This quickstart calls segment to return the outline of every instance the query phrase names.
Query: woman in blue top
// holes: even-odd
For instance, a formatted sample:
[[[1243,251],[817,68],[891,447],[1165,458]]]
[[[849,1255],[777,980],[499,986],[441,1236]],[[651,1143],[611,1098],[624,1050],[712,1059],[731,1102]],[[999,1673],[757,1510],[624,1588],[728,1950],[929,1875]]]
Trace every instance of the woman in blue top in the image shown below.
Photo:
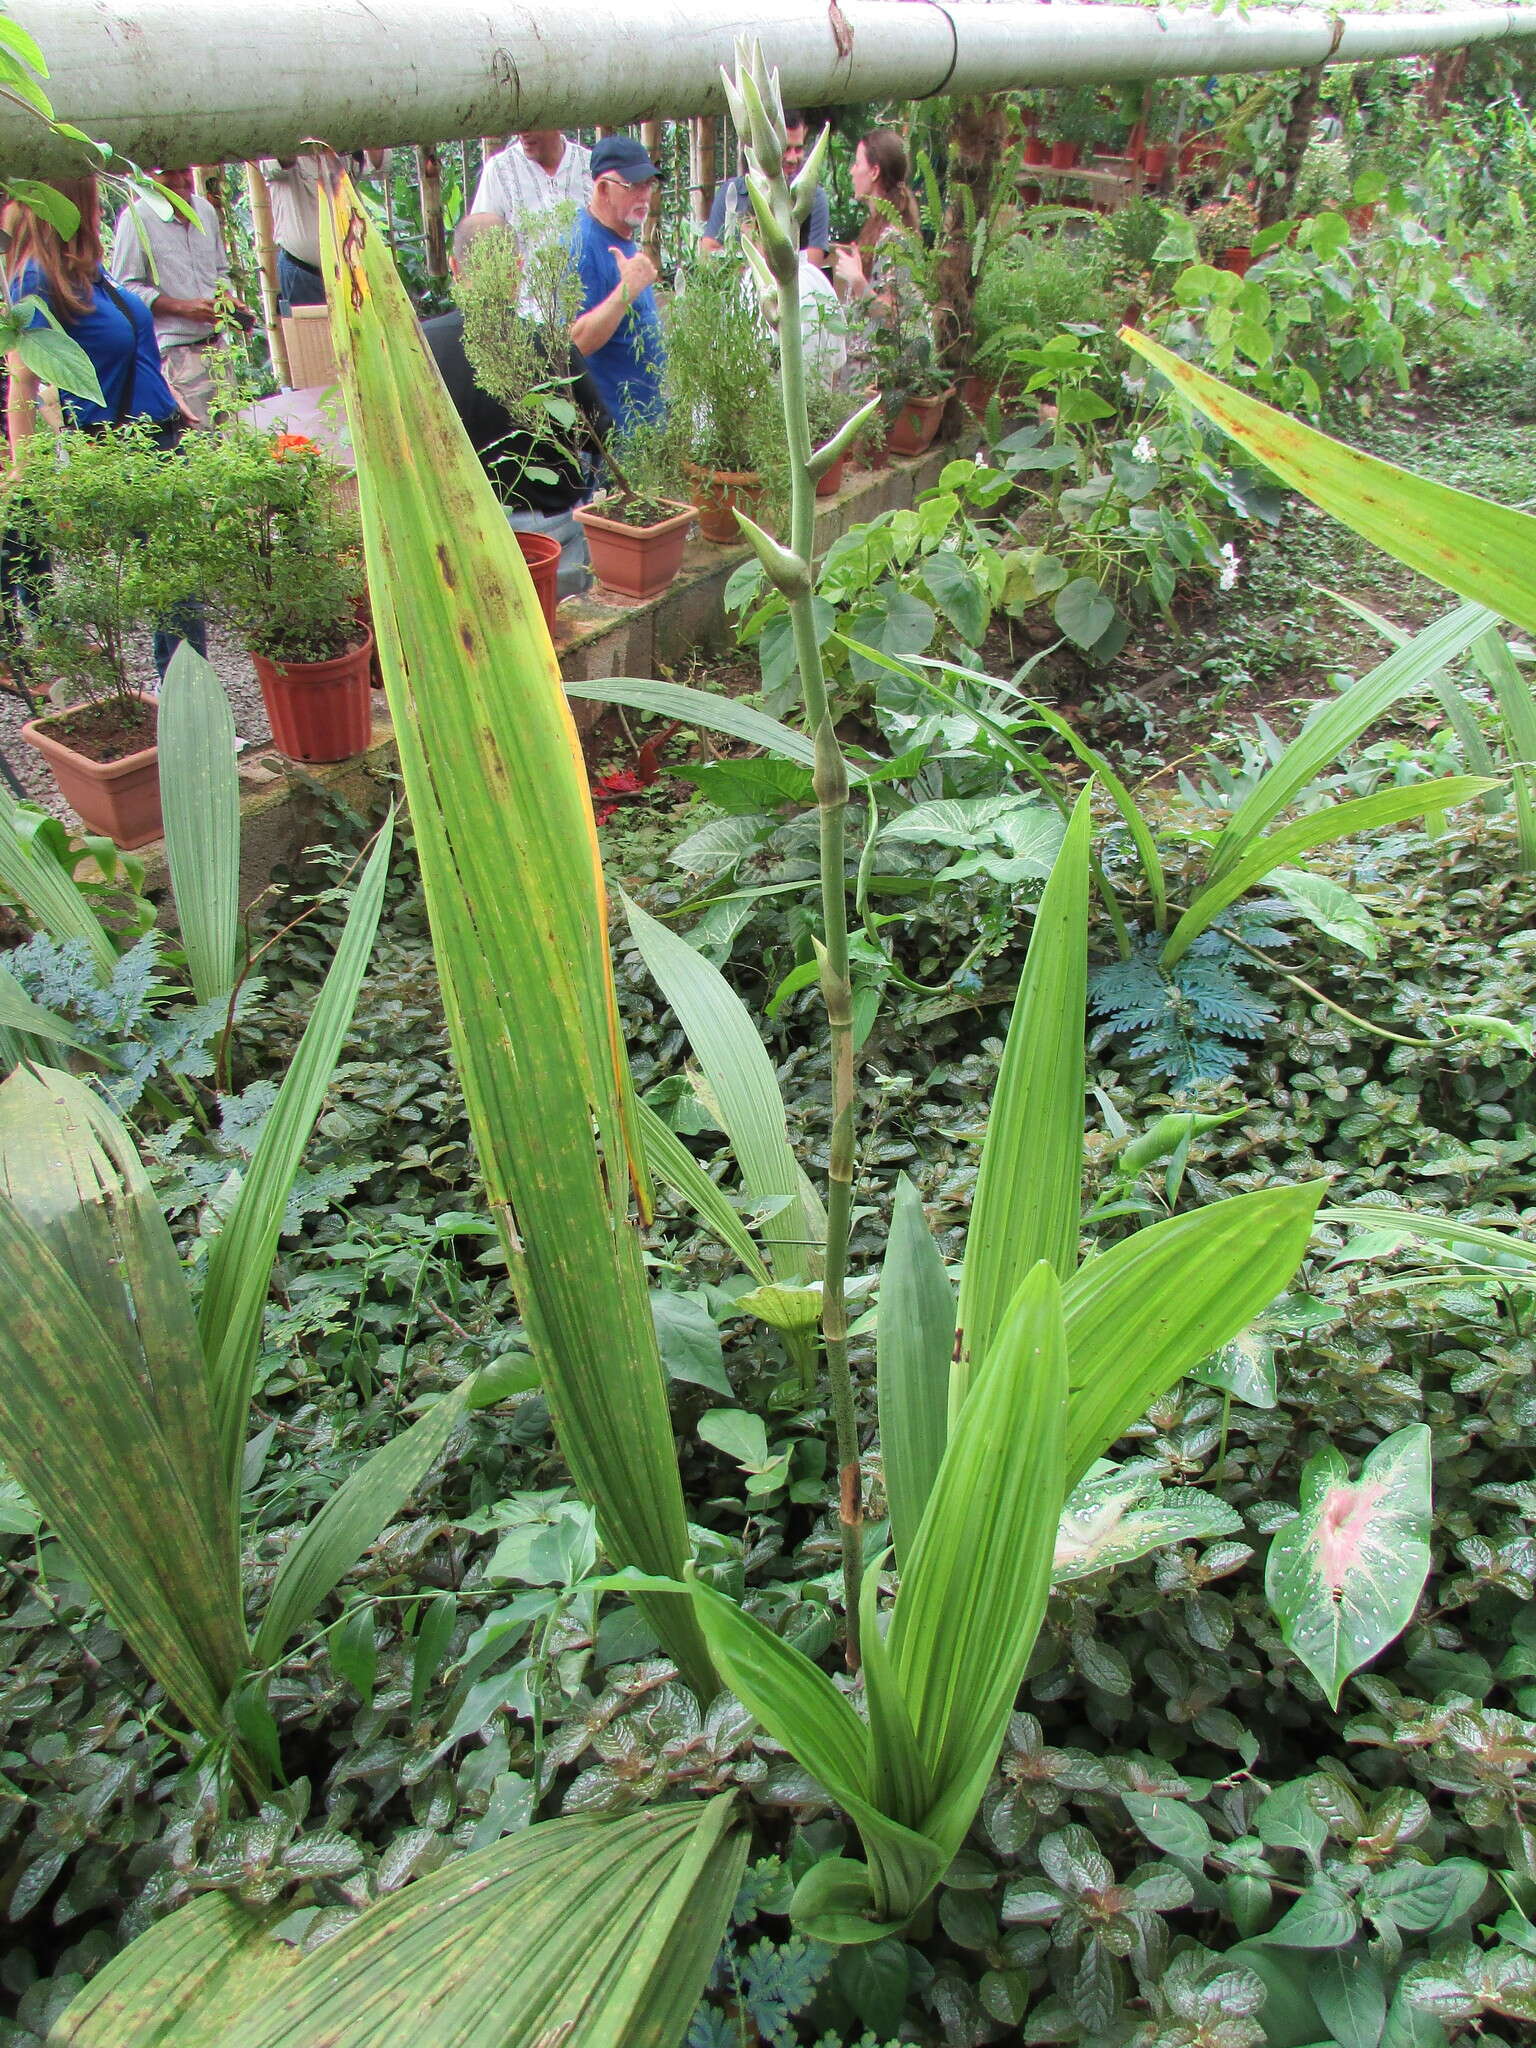
[[[147,429],[165,451],[173,450],[191,420],[163,377],[151,311],[138,297],[119,288],[103,267],[99,191],[95,177],[53,180],[55,189],[78,209],[78,226],[67,240],[39,214],[15,204],[6,209],[4,224],[10,238],[5,275],[12,302],[31,297],[39,300],[90,359],[102,392],[102,403],[68,391],[60,393],[66,428],[101,433],[128,425]],[[38,376],[13,352],[7,359],[6,432],[14,475],[20,471],[37,428]],[[201,611],[189,603],[155,632],[155,664],[162,679],[178,639],[186,639],[200,654],[206,651]],[[46,326],[46,315],[37,307],[29,325]]]

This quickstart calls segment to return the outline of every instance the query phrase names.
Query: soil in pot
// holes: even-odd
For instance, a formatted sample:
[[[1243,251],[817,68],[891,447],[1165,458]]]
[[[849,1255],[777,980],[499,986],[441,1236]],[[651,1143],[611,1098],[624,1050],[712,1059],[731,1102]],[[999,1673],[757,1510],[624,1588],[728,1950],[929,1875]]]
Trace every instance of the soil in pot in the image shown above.
[[[558,600],[558,578],[562,548],[560,542],[551,535],[516,531],[514,536],[524,557],[551,639],[554,635]]]
[[[360,644],[332,660],[308,663],[279,663],[253,651],[252,658],[277,751],[291,759],[312,764],[344,761],[366,751],[372,735],[372,704],[369,682],[374,650],[372,634],[366,632]]]
[[[593,504],[577,508],[575,516],[586,533],[593,571],[601,588],[608,594],[639,601],[654,597],[674,580],[681,568],[688,531],[696,516],[695,507],[676,505],[671,516],[644,526],[607,515],[606,500],[600,499]]]
[[[750,511],[762,496],[763,486],[759,473],[711,470],[686,462],[684,468],[692,487],[701,537],[713,543],[724,545],[734,544],[741,538],[736,518],[737,507]]]
[[[163,832],[155,736],[157,711],[154,699],[137,696],[130,698],[115,697],[24,723],[20,736],[47,760],[60,792],[89,830],[110,838],[118,846],[129,850],[158,838]]]

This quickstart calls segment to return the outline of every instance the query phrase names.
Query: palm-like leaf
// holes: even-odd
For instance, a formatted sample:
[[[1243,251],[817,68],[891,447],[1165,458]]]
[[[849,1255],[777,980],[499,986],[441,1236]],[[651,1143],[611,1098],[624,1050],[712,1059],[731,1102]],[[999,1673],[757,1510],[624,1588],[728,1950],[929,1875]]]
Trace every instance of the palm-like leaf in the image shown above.
[[[300,1960],[268,1937],[266,1923],[225,1899],[199,1899],[171,1916],[119,1955],[72,2004],[49,2034],[52,2048],[319,2048],[491,2048],[662,2048],[681,2039],[712,1965],[744,1867],[748,1841],[726,1796],[703,1804],[671,1805],[616,1821],[569,1819],[544,1823],[467,1857],[369,1908],[321,1950]]]
[[[488,1195],[566,1458],[614,1559],[677,1577],[689,1552],[682,1493],[636,1231],[626,1209],[627,1182],[641,1171],[628,1072],[619,1040],[596,831],[574,728],[524,560],[434,370],[385,243],[339,171],[321,209],[334,337],[352,433],[375,626],[415,832],[450,1034]],[[697,1689],[711,1684],[703,1643],[686,1602],[652,1602],[655,1623]]]
[[[166,674],[157,723],[158,762],[166,852],[180,931],[196,998],[200,1004],[227,996],[235,981],[239,939],[238,892],[240,837],[239,796],[234,720],[223,685],[211,665],[184,642],[177,649]]]

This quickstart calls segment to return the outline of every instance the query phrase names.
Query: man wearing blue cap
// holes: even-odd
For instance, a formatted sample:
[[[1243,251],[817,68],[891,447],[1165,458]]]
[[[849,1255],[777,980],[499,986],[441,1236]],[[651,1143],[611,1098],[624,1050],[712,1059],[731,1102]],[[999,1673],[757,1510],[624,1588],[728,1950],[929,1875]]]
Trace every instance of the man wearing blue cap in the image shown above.
[[[658,273],[650,257],[637,244],[660,172],[641,143],[626,136],[602,138],[591,151],[592,194],[572,233],[572,259],[583,289],[583,310],[571,329],[571,341],[587,362],[591,375],[620,432],[660,413],[663,351],[654,288]]]

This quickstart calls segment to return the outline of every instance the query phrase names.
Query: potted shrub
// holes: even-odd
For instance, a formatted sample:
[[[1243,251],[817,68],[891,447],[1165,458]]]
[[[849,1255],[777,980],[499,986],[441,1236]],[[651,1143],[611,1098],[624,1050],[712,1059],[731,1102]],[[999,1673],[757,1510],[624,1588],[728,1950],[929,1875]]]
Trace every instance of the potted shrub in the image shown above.
[[[1104,116],[1096,88],[1083,86],[1066,93],[1058,103],[1056,121],[1057,139],[1053,144],[1050,157],[1051,167],[1059,169],[1072,168],[1078,164],[1084,151],[1100,140],[1104,132]]]
[[[294,760],[315,764],[346,759],[367,749],[373,725],[369,681],[374,646],[363,608],[366,589],[357,516],[347,497],[347,479],[308,436],[233,429],[219,436],[198,436],[187,461],[207,513],[202,550],[203,586],[211,609],[241,635],[251,654],[277,749]]]
[[[489,226],[476,234],[456,264],[453,291],[462,326],[462,349],[479,391],[495,400],[506,420],[482,426],[476,446],[493,488],[514,521],[525,514],[557,514],[583,493],[582,450],[601,446],[597,423],[582,414],[583,387],[577,380],[580,363],[569,342],[569,328],[581,309],[581,285],[568,261],[567,245],[576,207],[562,204],[541,217],[540,234],[526,247],[509,226]],[[513,527],[551,635],[557,623],[561,542],[551,534]],[[485,431],[498,435],[486,445]]]
[[[1215,204],[1200,208],[1193,217],[1197,248],[1202,259],[1218,268],[1245,275],[1252,260],[1252,242],[1258,230],[1257,214],[1250,201],[1241,195],[1233,195]]]
[[[61,793],[89,829],[128,849],[158,838],[161,830],[155,696],[135,675],[135,640],[155,627],[174,632],[179,608],[197,587],[196,542],[201,522],[187,469],[141,434],[126,428],[102,437],[74,434],[56,450],[37,449],[7,498],[8,546],[38,566],[28,597],[31,616],[12,655],[17,667],[60,706],[24,723],[21,736],[47,760]]]
[[[1148,103],[1143,120],[1143,145],[1140,159],[1144,178],[1149,184],[1160,184],[1169,170],[1174,112],[1173,103],[1165,96],[1154,94]]]
[[[757,517],[761,501],[781,499],[786,471],[774,344],[749,282],[737,263],[705,257],[684,274],[666,316],[665,419],[661,429],[696,506],[702,537],[726,545],[740,539],[734,509],[738,503]]]
[[[609,490],[574,514],[585,532],[594,575],[606,593],[636,601],[656,596],[673,581],[681,569],[687,537],[698,513],[692,504],[681,502],[673,435],[666,424],[659,422],[634,428],[622,443],[622,465],[612,449],[605,453],[614,481]]]

